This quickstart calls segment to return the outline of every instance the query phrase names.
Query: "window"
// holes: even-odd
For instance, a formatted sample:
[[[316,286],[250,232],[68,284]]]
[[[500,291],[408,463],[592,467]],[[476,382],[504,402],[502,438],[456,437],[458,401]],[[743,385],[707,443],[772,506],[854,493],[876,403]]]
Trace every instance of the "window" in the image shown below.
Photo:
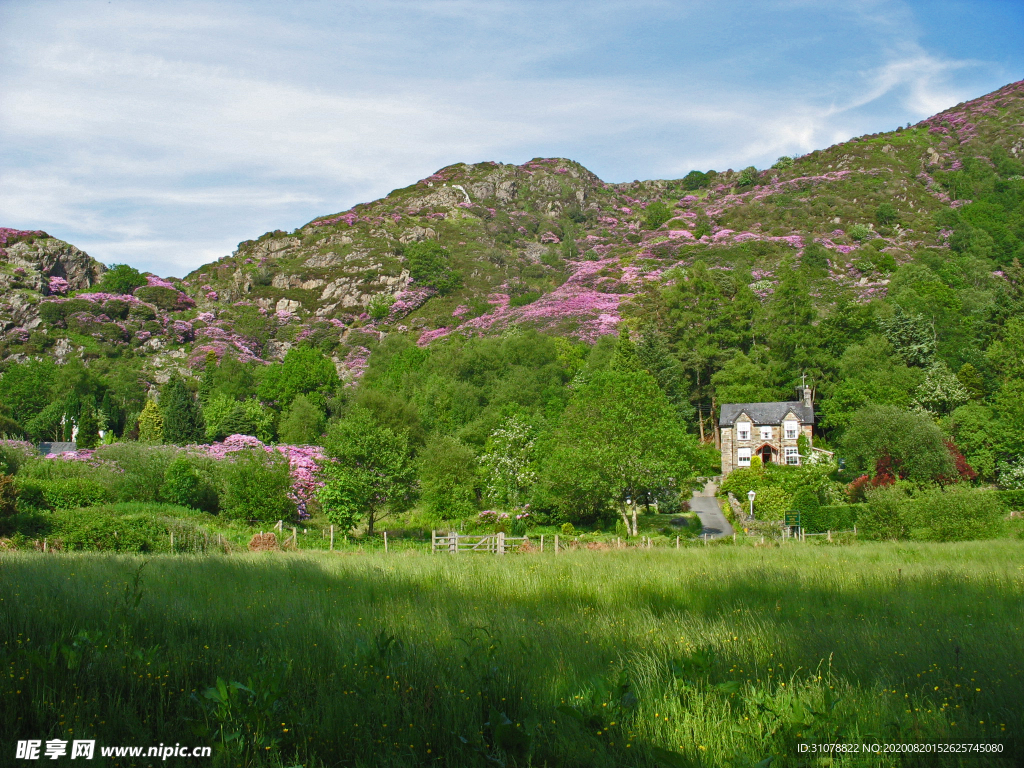
[[[772,426],[760,426],[760,436],[761,440],[772,440]]]
[[[738,440],[743,441],[750,441],[750,425],[746,423],[742,423],[737,425]]]
[[[784,423],[785,435],[785,439],[798,439],[798,432],[799,426],[797,421],[787,421]]]
[[[785,447],[785,459],[787,465],[799,465],[799,455],[798,448],[794,447]]]
[[[737,464],[741,467],[749,467],[751,460],[751,448],[739,448],[737,454]]]

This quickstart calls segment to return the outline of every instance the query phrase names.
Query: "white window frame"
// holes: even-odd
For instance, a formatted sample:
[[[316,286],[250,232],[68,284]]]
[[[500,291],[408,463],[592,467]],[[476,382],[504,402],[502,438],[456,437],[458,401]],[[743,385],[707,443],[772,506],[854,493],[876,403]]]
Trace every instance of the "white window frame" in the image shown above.
[[[786,465],[793,466],[800,464],[799,449],[796,447],[785,447],[785,459]]]
[[[751,462],[751,454],[752,452],[750,448],[739,448],[737,452],[737,466],[742,467],[749,467]]]
[[[764,441],[771,440],[772,438],[772,426],[760,426],[760,439]]]
[[[799,433],[799,421],[791,420],[784,421],[785,439],[798,439]]]
[[[750,423],[741,423],[737,425],[737,438],[741,441],[750,441]]]

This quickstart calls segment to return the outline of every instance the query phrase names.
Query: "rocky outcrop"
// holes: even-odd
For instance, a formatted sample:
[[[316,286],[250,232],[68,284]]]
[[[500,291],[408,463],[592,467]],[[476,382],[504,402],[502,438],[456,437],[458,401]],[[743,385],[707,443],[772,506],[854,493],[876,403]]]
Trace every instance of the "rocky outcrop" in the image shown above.
[[[49,277],[59,277],[67,281],[69,290],[85,289],[98,282],[105,270],[104,266],[76,247],[60,240],[47,237],[36,237],[5,245],[6,260],[12,269],[26,272],[24,279],[24,286],[48,294]]]

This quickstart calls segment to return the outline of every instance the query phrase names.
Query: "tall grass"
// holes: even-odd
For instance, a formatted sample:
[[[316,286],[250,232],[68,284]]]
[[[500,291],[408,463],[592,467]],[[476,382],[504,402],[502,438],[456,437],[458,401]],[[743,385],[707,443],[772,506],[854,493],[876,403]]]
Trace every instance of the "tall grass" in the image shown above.
[[[99,744],[215,744],[222,765],[385,766],[429,765],[670,766],[752,766],[774,755],[778,765],[817,764],[798,757],[797,742],[1003,742],[1004,756],[1024,754],[1024,658],[1024,547],[1013,541],[984,543],[613,551],[507,556],[280,554],[195,557],[6,554],[0,561],[0,656],[5,670],[0,687],[0,726],[7,751],[18,738],[95,738]],[[914,760],[860,755],[834,764],[906,765]],[[923,766],[959,763],[928,758]]]

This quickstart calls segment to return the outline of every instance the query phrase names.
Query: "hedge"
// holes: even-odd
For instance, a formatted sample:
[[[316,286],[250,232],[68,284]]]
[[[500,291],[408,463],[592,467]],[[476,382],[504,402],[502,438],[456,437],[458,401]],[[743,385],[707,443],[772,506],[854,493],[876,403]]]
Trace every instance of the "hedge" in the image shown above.
[[[1005,490],[997,492],[1000,501],[1008,510],[1015,511],[1024,510],[1024,490]]]
[[[852,530],[856,524],[859,513],[867,504],[846,504],[840,505],[822,506],[815,510],[802,513],[801,522],[804,531],[808,533],[823,533],[829,531],[843,531]]]

